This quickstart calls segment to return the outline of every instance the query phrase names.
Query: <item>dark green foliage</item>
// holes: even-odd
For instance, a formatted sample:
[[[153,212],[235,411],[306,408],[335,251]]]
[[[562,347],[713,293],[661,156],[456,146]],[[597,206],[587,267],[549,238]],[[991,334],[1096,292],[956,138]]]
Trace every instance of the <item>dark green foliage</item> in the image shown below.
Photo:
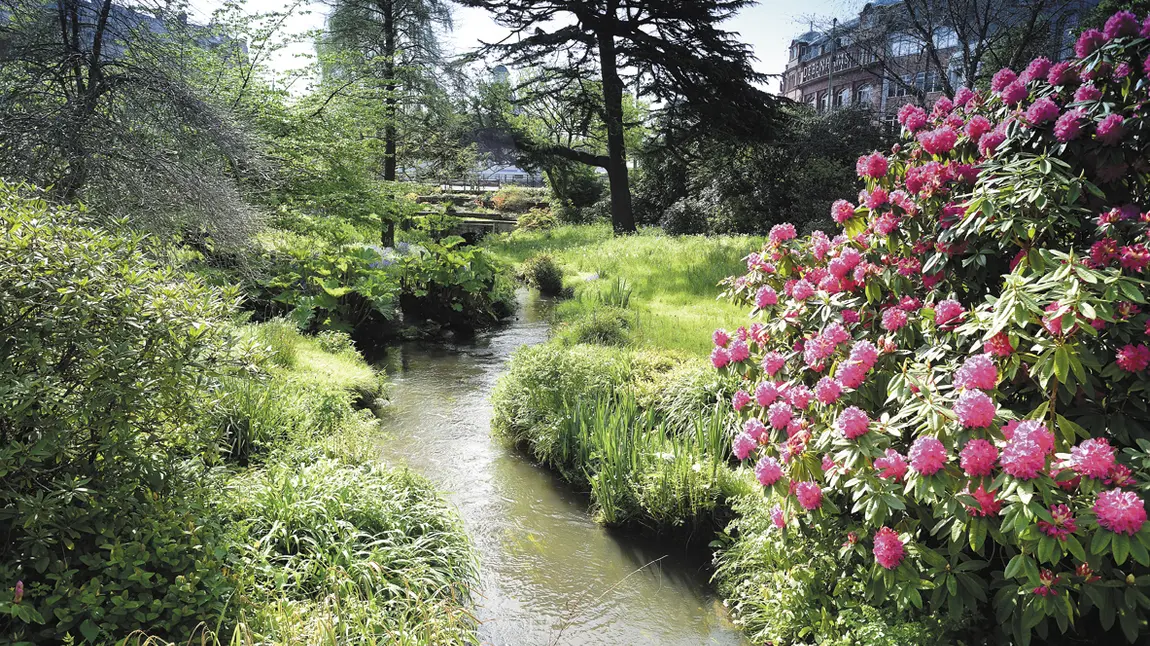
[[[539,290],[541,294],[549,296],[559,296],[563,291],[563,272],[552,256],[547,254],[536,254],[523,262],[519,269],[519,273],[522,279],[526,284]]]
[[[641,172],[636,181],[636,210],[640,222],[662,224],[670,233],[767,233],[774,224],[790,221],[805,230],[831,226],[830,207],[834,199],[853,193],[857,179],[855,167],[858,155],[889,147],[889,142],[869,111],[848,109],[818,116],[807,107],[793,106],[781,112],[785,125],[770,142],[751,142],[722,138],[706,138],[681,141],[665,137],[653,141],[640,155]]]
[[[889,607],[875,607],[866,603],[862,583],[841,577],[842,559],[856,559],[861,557],[843,545],[849,541],[845,525],[799,531],[792,525],[783,532],[772,525],[767,500],[757,493],[736,500],[734,506],[738,518],[729,527],[716,560],[715,579],[723,596],[730,600],[733,613],[754,643],[814,644],[840,646],[905,646],[911,644],[956,644],[954,629],[963,628],[962,637],[966,643],[979,643],[980,639],[964,627],[960,617],[911,619]]]
[[[514,287],[504,268],[484,249],[466,245],[460,236],[451,236],[438,243],[428,243],[420,247],[413,246],[408,255],[402,256],[396,265],[402,294],[400,302],[404,315],[433,322],[460,331],[469,332],[491,324],[510,315],[514,307]]]
[[[177,445],[198,443],[186,421],[192,418],[193,393],[204,387],[212,357],[224,347],[218,320],[229,308],[219,293],[147,260],[143,237],[110,234],[86,223],[83,212],[50,208],[37,199],[22,197],[17,190],[0,184],[0,358],[0,528],[0,590],[9,590],[21,579],[27,591],[18,609],[5,598],[0,603],[0,635],[31,643],[51,643],[67,632],[101,644],[144,626],[158,636],[184,637],[219,612],[227,591],[212,523],[203,523],[204,502],[196,481],[204,475],[179,461]]]

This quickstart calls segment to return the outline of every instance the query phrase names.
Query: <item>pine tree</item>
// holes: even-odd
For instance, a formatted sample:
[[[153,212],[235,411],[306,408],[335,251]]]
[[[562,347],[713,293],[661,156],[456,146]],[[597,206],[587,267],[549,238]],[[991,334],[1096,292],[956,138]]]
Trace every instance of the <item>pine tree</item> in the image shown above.
[[[529,102],[543,96],[564,97],[574,109],[591,108],[607,126],[607,155],[547,143],[533,151],[607,169],[610,186],[612,221],[617,234],[635,231],[629,186],[624,131],[623,95],[627,88],[675,113],[676,119],[700,127],[717,129],[743,125],[768,128],[776,103],[771,97],[754,86],[766,78],[753,70],[751,48],[717,26],[754,2],[740,0],[460,0],[464,5],[489,9],[498,23],[512,30],[505,40],[484,44],[484,54],[510,66],[537,71],[516,90],[517,101]]]

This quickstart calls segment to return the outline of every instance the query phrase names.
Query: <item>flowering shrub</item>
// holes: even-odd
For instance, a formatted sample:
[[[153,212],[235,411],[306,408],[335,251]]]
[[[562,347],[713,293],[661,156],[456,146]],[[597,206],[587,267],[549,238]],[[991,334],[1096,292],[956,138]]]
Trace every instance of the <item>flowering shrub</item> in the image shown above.
[[[843,231],[798,239],[789,224],[776,227],[762,251],[747,257],[748,273],[727,280],[728,296],[752,308],[753,326],[715,334],[714,367],[747,380],[736,408],[747,424],[733,444],[738,458],[752,461],[775,506],[771,516],[783,533],[849,529],[840,554],[844,575],[863,581],[870,602],[977,616],[986,603],[1017,643],[1098,624],[1106,631],[1118,627],[1132,643],[1145,633],[1150,587],[1150,531],[1145,512],[1150,444],[1150,321],[1146,309],[1150,219],[1150,169],[1144,154],[1150,131],[1141,112],[1150,92],[1150,25],[1123,11],[1102,31],[1085,31],[1070,62],[1035,61],[1022,72],[1000,70],[985,93],[964,89],[927,110],[911,105],[899,112],[905,142],[858,160],[863,186],[856,205],[841,199],[831,210]]]

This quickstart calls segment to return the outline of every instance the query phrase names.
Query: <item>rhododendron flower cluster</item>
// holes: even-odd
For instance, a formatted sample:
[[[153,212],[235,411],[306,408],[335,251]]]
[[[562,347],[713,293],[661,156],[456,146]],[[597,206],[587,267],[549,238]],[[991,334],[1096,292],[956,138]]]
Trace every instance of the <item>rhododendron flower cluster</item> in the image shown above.
[[[1117,591],[1131,584],[1150,597],[1150,530],[1142,497],[1148,473],[1135,439],[1146,435],[1146,379],[1150,378],[1150,299],[1150,170],[1142,147],[1150,138],[1150,23],[1121,12],[1100,29],[1083,31],[1071,61],[1035,60],[1018,70],[995,71],[988,89],[965,89],[926,108],[908,103],[897,111],[904,141],[887,152],[867,152],[857,161],[861,192],[834,202],[830,213],[838,229],[800,237],[777,225],[757,259],[748,256],[748,272],[725,282],[728,297],[747,307],[760,327],[755,334],[717,332],[711,363],[739,381],[738,416],[759,421],[732,438],[735,457],[752,461],[785,537],[793,525],[837,538],[855,531],[859,540],[843,545],[842,574],[911,606],[916,597],[932,611],[985,615],[991,597],[1001,626],[1040,625],[1057,632],[1098,607],[1084,601],[1084,587],[1097,581]],[[984,595],[940,584],[967,560],[985,564],[973,576]],[[886,574],[909,563],[914,575]],[[1061,601],[1035,605],[1032,593]]]
[[[888,527],[883,527],[875,534],[873,552],[877,563],[887,569],[895,569],[902,561],[905,554],[904,544],[895,531]]]

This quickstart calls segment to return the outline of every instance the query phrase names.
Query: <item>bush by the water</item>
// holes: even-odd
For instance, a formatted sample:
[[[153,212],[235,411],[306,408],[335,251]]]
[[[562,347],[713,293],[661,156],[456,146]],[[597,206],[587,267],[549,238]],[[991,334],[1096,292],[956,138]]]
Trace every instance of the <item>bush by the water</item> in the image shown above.
[[[563,271],[552,256],[547,254],[537,254],[527,259],[520,265],[519,274],[526,284],[539,290],[541,294],[549,296],[559,296],[563,291]]]
[[[220,613],[227,588],[216,523],[204,521],[207,501],[198,483],[204,472],[182,458],[179,448],[193,432],[193,393],[204,385],[211,356],[223,350],[225,339],[218,320],[230,307],[220,293],[150,261],[146,256],[147,240],[131,234],[113,235],[88,223],[82,211],[50,208],[30,191],[0,183],[0,318],[4,323],[0,343],[0,523],[5,528],[0,556],[0,590],[13,590],[19,584],[22,598],[0,600],[0,634],[19,643],[54,643],[67,633],[95,642],[106,642],[143,627],[164,638],[191,635],[200,622]]]
[[[1150,534],[1144,500],[1150,481],[1150,372],[1150,317],[1147,312],[1150,210],[1150,175],[1143,159],[1150,130],[1140,110],[1150,96],[1150,23],[1119,12],[1100,30],[1083,31],[1071,61],[1034,60],[1025,70],[996,72],[988,92],[964,90],[927,110],[907,105],[898,115],[909,140],[885,153],[863,155],[856,168],[866,184],[858,205],[837,201],[830,212],[844,232],[798,239],[793,225],[775,226],[763,251],[747,258],[747,274],[729,280],[729,294],[760,319],[748,329],[715,333],[714,365],[746,381],[732,401],[746,423],[733,445],[738,458],[751,460],[771,502],[770,516],[778,535],[759,543],[767,551],[805,536],[837,534],[837,577],[850,593],[830,605],[865,602],[914,616],[970,617],[997,642],[1029,643],[1032,638],[1145,641],[1150,600]],[[763,637],[786,641],[794,636],[783,616],[764,612]],[[775,606],[773,588],[741,591],[740,607]]]
[[[502,188],[493,195],[492,204],[496,210],[517,213],[525,213],[538,206],[545,205],[546,199],[545,191],[541,189],[536,189],[518,186],[507,186]]]
[[[533,208],[519,217],[517,222],[517,226],[520,230],[531,231],[544,231],[553,228],[559,224],[559,220],[549,208]]]
[[[387,643],[429,644],[474,642],[474,624],[466,610],[467,585],[473,576],[470,548],[457,519],[426,482],[402,472],[350,465],[375,451],[363,445],[371,432],[370,414],[352,409],[355,403],[369,404],[381,393],[380,378],[353,349],[347,336],[331,332],[312,340],[282,320],[239,326],[231,318],[236,297],[153,260],[170,254],[154,240],[93,226],[81,209],[51,208],[32,190],[0,184],[0,314],[4,331],[0,344],[0,559],[0,640],[4,643],[114,643],[127,638],[149,643]]]

